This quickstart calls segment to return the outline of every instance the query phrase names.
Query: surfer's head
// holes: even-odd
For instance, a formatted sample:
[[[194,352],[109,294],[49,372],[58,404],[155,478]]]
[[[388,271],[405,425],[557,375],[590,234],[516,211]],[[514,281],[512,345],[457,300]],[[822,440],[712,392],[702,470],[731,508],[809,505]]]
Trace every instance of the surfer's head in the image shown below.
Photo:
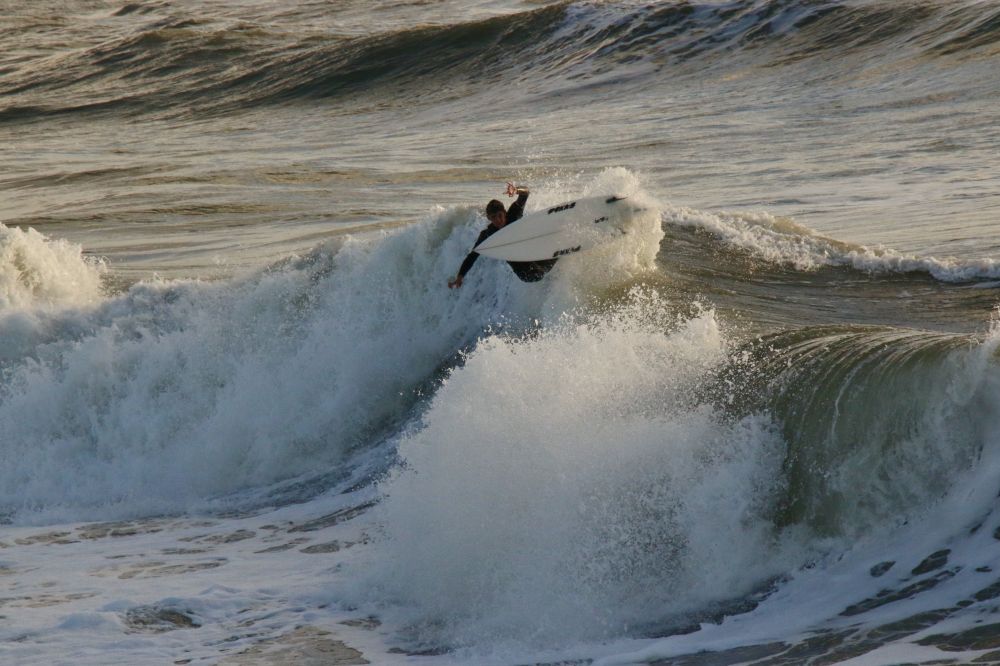
[[[502,202],[494,199],[489,202],[486,207],[486,216],[493,225],[497,227],[503,227],[506,223],[506,210]]]

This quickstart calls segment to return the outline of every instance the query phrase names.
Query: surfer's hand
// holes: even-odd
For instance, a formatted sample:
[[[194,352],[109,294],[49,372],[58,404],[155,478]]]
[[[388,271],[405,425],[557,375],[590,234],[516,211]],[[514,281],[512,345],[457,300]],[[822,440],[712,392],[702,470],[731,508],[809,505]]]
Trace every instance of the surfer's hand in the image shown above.
[[[528,188],[524,187],[519,187],[515,186],[512,182],[507,182],[505,192],[507,196],[514,197],[515,195],[528,194],[529,192]]]
[[[448,288],[458,288],[462,286],[463,281],[463,277],[459,275],[453,279],[448,281]]]

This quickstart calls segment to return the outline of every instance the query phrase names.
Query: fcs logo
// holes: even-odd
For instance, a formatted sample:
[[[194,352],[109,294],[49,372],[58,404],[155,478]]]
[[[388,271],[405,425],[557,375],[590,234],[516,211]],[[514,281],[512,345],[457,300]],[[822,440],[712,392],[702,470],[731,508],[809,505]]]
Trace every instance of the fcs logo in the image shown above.
[[[551,214],[565,210],[571,209],[575,207],[576,203],[575,201],[570,203],[559,206],[554,207],[547,210],[547,214]]]
[[[581,250],[582,246],[579,245],[574,247],[561,250],[554,252],[552,256],[555,258],[577,252]]]

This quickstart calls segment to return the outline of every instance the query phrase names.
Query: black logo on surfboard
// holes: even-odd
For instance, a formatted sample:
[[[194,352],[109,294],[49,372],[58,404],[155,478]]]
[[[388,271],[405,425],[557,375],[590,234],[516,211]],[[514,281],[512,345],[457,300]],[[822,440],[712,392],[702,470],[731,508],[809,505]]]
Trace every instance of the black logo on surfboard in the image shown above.
[[[551,214],[570,209],[574,208],[576,204],[575,200],[574,202],[569,203],[551,208],[547,210],[547,214]]]
[[[574,247],[561,250],[559,250],[553,253],[552,257],[555,258],[577,252],[581,250],[582,246],[579,245]]]

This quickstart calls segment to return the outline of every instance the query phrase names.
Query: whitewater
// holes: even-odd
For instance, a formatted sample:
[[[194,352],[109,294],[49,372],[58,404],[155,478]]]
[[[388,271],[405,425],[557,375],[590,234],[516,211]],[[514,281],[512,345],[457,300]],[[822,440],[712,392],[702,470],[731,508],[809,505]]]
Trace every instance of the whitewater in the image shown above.
[[[14,664],[655,664],[659,665],[1000,663],[1000,308],[1000,247],[996,239],[1000,3],[848,0],[384,2],[22,3],[0,2],[0,534],[0,662]],[[561,260],[540,283],[520,283],[504,263],[481,257],[459,290],[446,287],[485,224],[484,206],[510,179],[531,188],[528,212],[591,196],[625,196],[636,208],[621,239]]]

